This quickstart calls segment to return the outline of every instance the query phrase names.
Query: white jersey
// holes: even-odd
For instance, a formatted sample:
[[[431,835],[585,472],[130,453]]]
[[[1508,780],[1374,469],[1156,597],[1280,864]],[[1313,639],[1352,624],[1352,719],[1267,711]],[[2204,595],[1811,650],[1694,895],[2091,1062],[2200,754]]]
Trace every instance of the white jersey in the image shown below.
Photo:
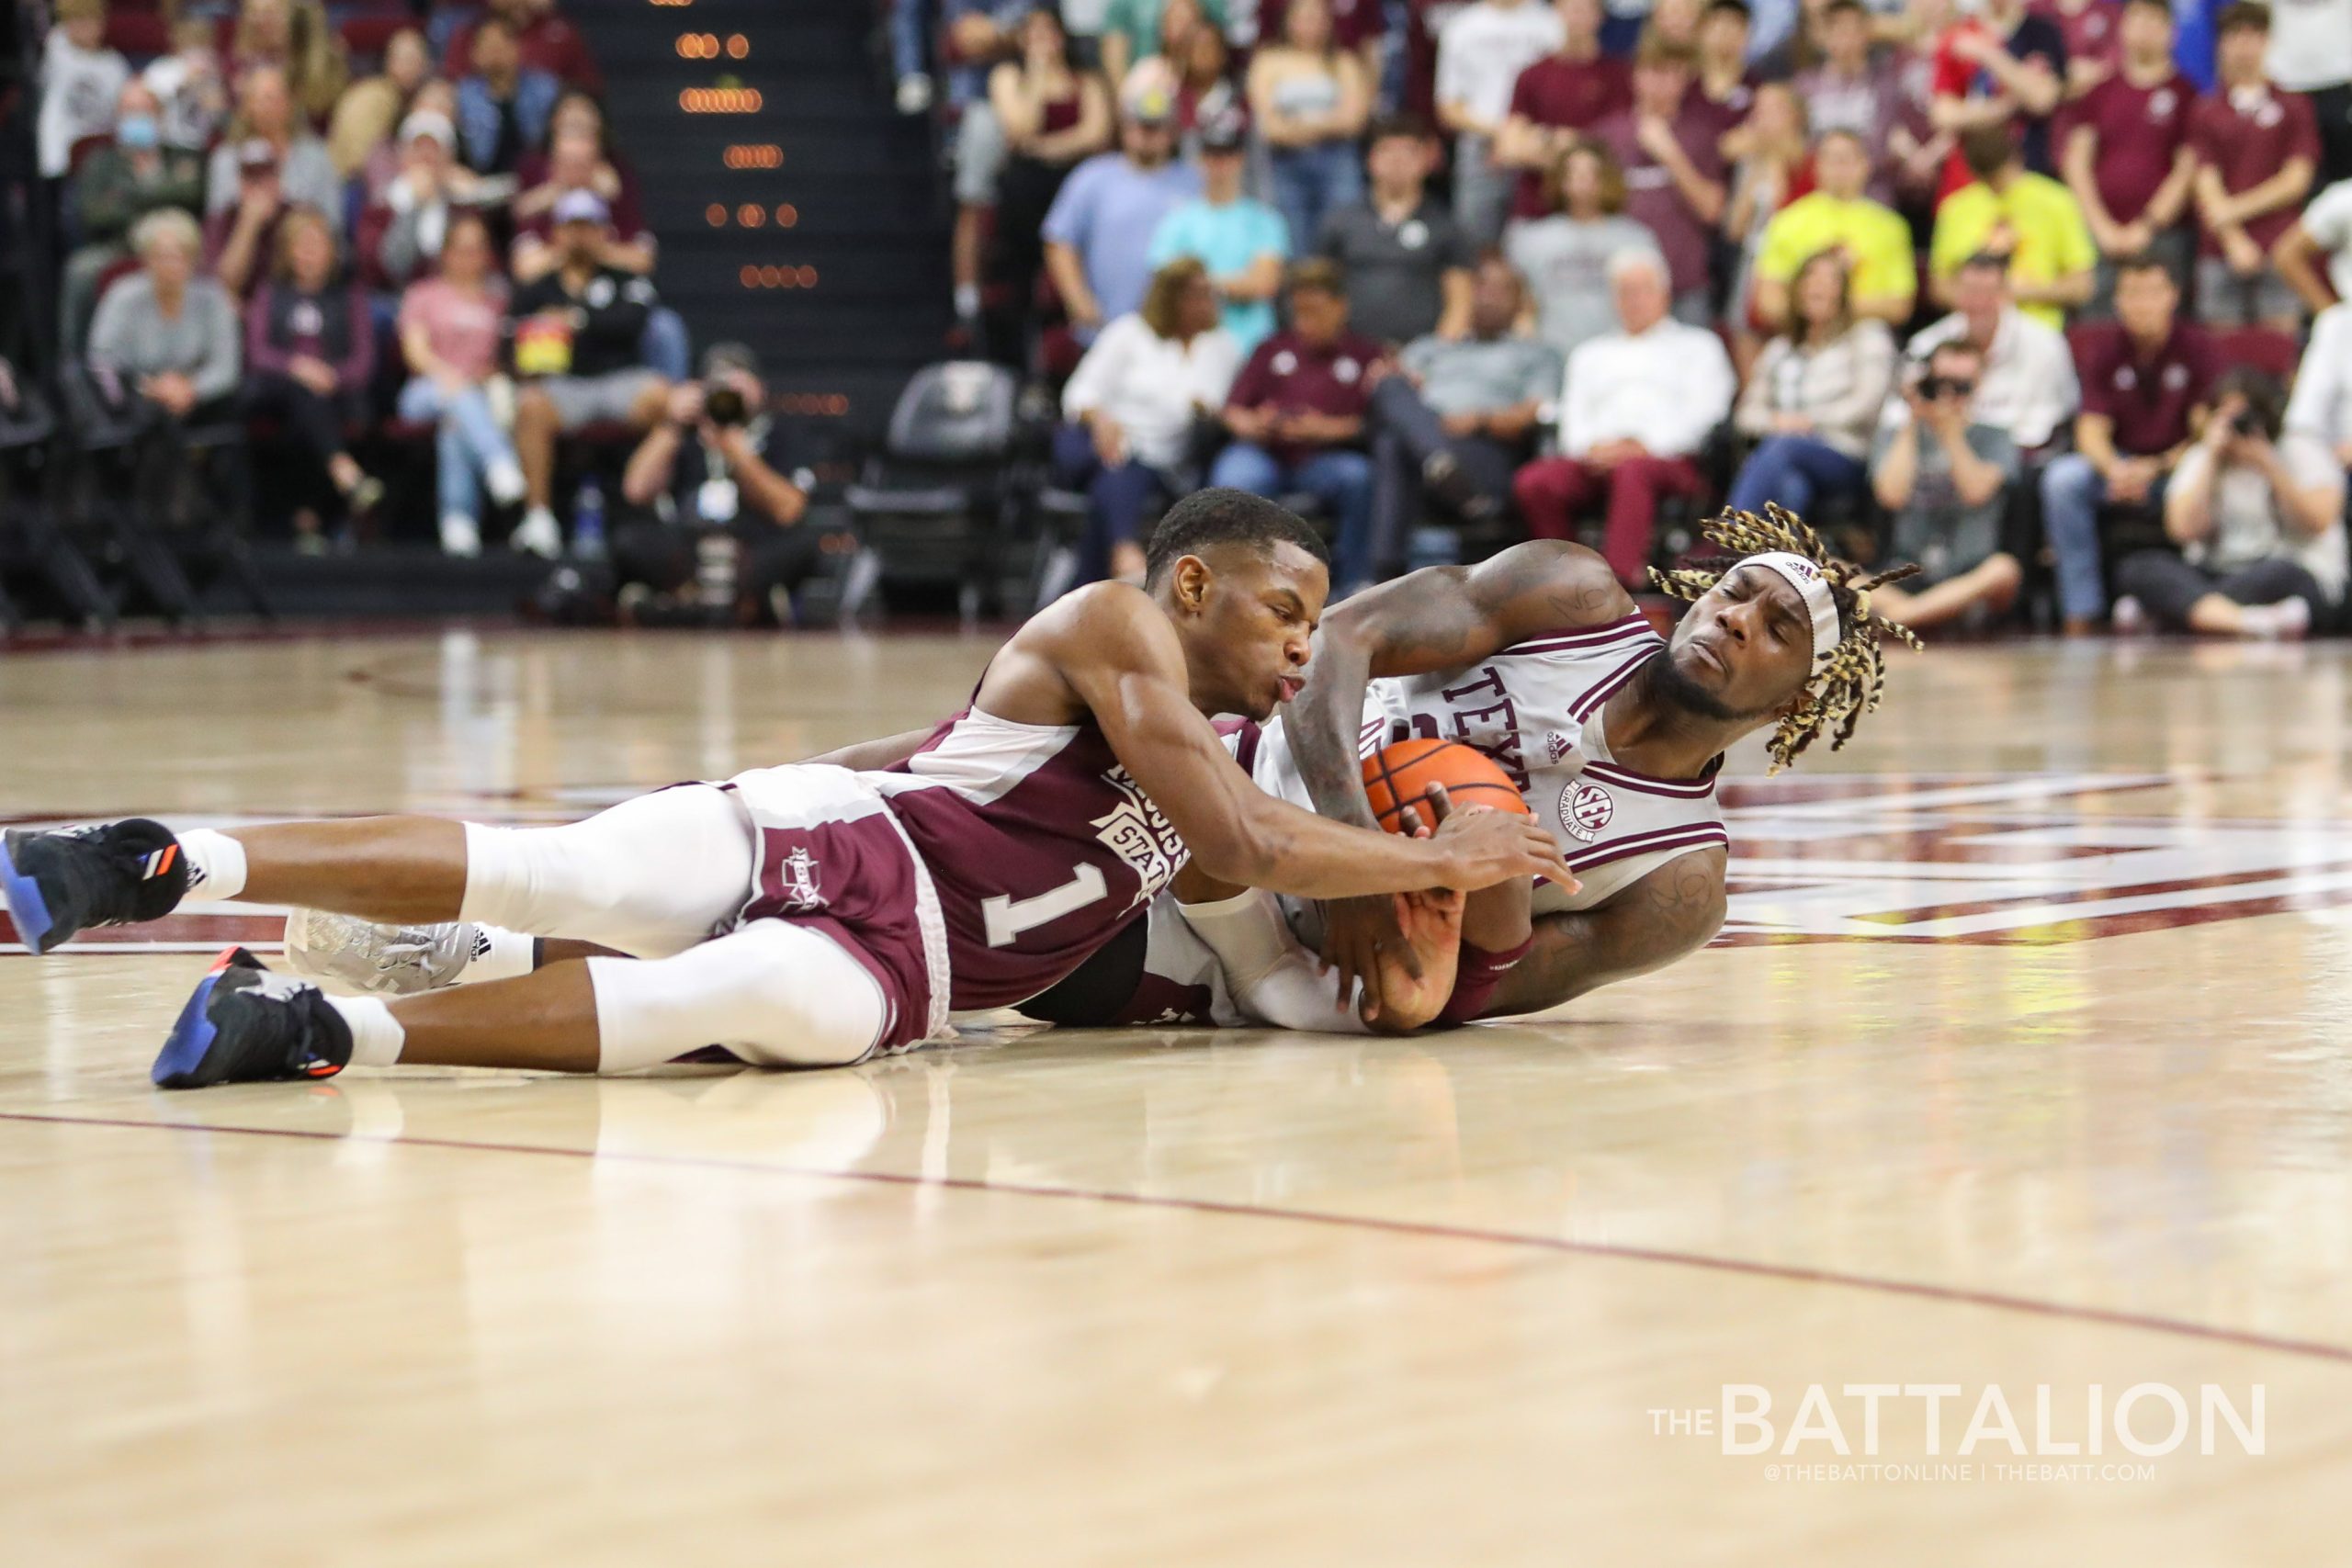
[[[1368,685],[1359,741],[1365,757],[1397,739],[1423,737],[1461,740],[1492,759],[1510,775],[1581,881],[1573,896],[1542,883],[1532,901],[1536,914],[1594,908],[1645,874],[1681,855],[1729,845],[1711,776],[1679,782],[1653,778],[1617,764],[1603,736],[1603,706],[1665,643],[1640,616],[1633,615],[1602,626],[1536,637],[1469,667],[1430,675],[1376,680]],[[1100,1024],[1262,1023],[1295,1029],[1361,1031],[1351,1010],[1336,1009],[1333,982],[1316,974],[1320,917],[1313,902],[1283,897],[1268,922],[1230,907],[1213,934],[1168,891],[1150,904],[1142,981],[1125,1007],[1085,1021]],[[1226,743],[1260,787],[1312,810],[1281,722],[1228,729]]]
[[[1364,757],[1400,739],[1429,738],[1462,741],[1495,761],[1518,784],[1535,816],[1552,833],[1581,884],[1574,895],[1540,884],[1532,906],[1537,914],[1595,908],[1641,876],[1680,855],[1729,845],[1712,775],[1698,780],[1657,780],[1616,762],[1603,733],[1603,706],[1665,643],[1640,615],[1631,615],[1606,626],[1533,637],[1462,670],[1376,680],[1368,685],[1359,741]],[[1311,805],[1279,720],[1263,732],[1251,770],[1260,786],[1300,805]]]

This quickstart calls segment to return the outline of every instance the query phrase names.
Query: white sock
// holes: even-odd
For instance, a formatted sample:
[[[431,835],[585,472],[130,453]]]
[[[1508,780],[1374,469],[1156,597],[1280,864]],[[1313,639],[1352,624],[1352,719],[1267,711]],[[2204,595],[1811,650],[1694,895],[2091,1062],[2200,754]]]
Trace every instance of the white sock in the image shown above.
[[[978,286],[973,284],[958,284],[954,290],[954,310],[957,316],[967,320],[978,317],[980,308],[980,291]]]
[[[537,939],[492,925],[479,926],[474,954],[461,974],[460,982],[468,984],[524,976],[535,972]]]
[[[378,1067],[393,1066],[399,1061],[405,1043],[404,1030],[382,998],[371,997],[327,997],[327,1000],[341,1014],[353,1032],[354,1044],[349,1065]]]
[[[541,527],[553,528],[557,526],[555,516],[550,508],[541,505],[535,505],[528,509],[524,519],[524,526],[537,529]]]
[[[2308,605],[2298,596],[2270,604],[2244,606],[2241,612],[2242,623],[2249,636],[2267,640],[2290,639],[2302,635],[2309,627]]]
[[[232,899],[244,890],[248,875],[246,854],[242,843],[222,832],[198,829],[176,834],[177,841],[189,864],[188,897],[210,899]]]

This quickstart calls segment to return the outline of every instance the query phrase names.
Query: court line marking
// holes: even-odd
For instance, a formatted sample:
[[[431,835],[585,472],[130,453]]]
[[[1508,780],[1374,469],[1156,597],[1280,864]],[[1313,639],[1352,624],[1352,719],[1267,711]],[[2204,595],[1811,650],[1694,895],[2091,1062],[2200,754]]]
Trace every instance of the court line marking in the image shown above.
[[[895,1172],[824,1169],[727,1157],[487,1142],[446,1137],[340,1134],[311,1129],[245,1127],[194,1122],[0,1111],[0,1122],[283,1138],[341,1144],[362,1143],[742,1172],[915,1189],[930,1188],[1316,1224],[1427,1239],[1490,1243],[1563,1255],[1666,1265],[1806,1284],[1826,1285],[2019,1314],[2128,1328],[2352,1365],[2352,1348],[2174,1318],[2024,1297],[1995,1292],[1677,1250],[1586,1241],[1494,1229],[1177,1196]]]

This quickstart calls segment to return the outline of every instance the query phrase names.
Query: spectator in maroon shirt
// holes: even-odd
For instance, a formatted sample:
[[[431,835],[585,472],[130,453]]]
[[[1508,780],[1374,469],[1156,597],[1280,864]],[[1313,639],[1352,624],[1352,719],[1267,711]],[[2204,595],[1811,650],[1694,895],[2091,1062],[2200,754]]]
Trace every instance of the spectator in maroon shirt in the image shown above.
[[[2123,43],[2119,67],[2064,115],[2063,169],[2102,256],[2088,309],[2097,317],[2110,312],[2117,257],[2149,256],[2164,265],[2185,285],[2191,240],[2179,224],[2190,195],[2197,163],[2188,141],[2188,126],[2196,95],[2194,85],[2173,63],[2174,23],[2167,0],[2125,0],[2118,29]]]
[[[2194,188],[2202,233],[2197,276],[2199,314],[2215,327],[2265,324],[2291,333],[2300,329],[2301,312],[2296,294],[2276,269],[2269,253],[2290,228],[2312,184],[2321,156],[2321,141],[2309,97],[2276,89],[2267,78],[2265,61],[2269,37],[2269,12],[2265,5],[2245,3],[2231,5],[2218,18],[2217,90],[2199,101],[2191,117],[2191,141],[2199,164]]]
[[[1458,0],[1406,0],[1408,25],[1404,37],[1404,83],[1401,104],[1403,111],[1424,118],[1434,124],[1438,122],[1435,96],[1437,34],[1443,22],[1459,9]]]
[[[1578,134],[1632,104],[1631,77],[1624,62],[1602,56],[1599,41],[1601,18],[1600,0],[1558,0],[1555,8],[1566,39],[1561,51],[1530,65],[1520,76],[1495,153],[1497,163],[1521,170],[1512,209],[1514,218],[1536,217],[1544,214],[1544,171],[1555,167]]]
[[[1747,64],[1752,14],[1747,0],[1713,0],[1702,17],[1697,34],[1695,72],[1691,96],[1693,105],[1712,116],[1715,127],[1712,144],[1720,150],[1723,138],[1746,122],[1753,105],[1755,80]]]
[[[584,39],[570,22],[556,14],[556,0],[489,0],[487,13],[503,19],[514,32],[523,66],[552,73],[570,85],[601,96],[605,85]],[[481,20],[464,24],[450,39],[444,69],[453,80],[470,73],[472,39]]]
[[[2079,99],[2117,73],[2122,51],[2118,0],[2052,0],[2034,8],[2057,27],[2065,48],[2067,98]]]
[[[1288,289],[1291,326],[1261,343],[1236,378],[1222,413],[1236,440],[1216,458],[1209,482],[1275,499],[1292,490],[1313,494],[1331,513],[1337,527],[1334,578],[1343,593],[1370,584],[1374,468],[1363,446],[1372,386],[1386,358],[1383,345],[1348,331],[1344,275],[1336,264],[1315,258],[1293,268]]]
[[[373,367],[373,330],[367,296],[339,277],[334,227],[316,208],[294,207],[279,222],[274,274],[255,293],[246,310],[244,402],[247,409],[282,421],[296,450],[314,465],[315,505],[297,513],[298,544],[312,546],[321,536],[321,512],[334,515],[365,509],[381,491],[345,448],[345,424],[355,419]]]
[[[2163,484],[2193,439],[2219,369],[2215,351],[2201,329],[2178,320],[2179,291],[2165,266],[2147,257],[2120,260],[2114,297],[2117,321],[2086,330],[2075,351],[2083,400],[2075,423],[2076,452],[2052,460],[2041,479],[2045,528],[2055,559],[2061,610],[2070,634],[2088,629],[2107,607],[2101,572],[2102,510],[2110,527],[2119,520],[2146,527],[2161,518]]]
[[[612,149],[604,113],[594,99],[582,93],[567,92],[551,114],[548,151],[526,154],[516,170],[520,191],[513,202],[514,239],[511,268],[517,283],[533,282],[558,264],[552,213],[557,201],[569,191],[585,188],[605,202],[611,214],[611,231],[606,239],[603,264],[639,276],[652,272],[659,249],[643,216],[639,182],[625,159]]]
[[[1893,54],[1873,48],[1871,14],[1859,0],[1827,0],[1817,23],[1822,58],[1818,63],[1792,78],[1815,138],[1840,130],[1852,133],[1865,146],[1871,166],[1866,193],[1881,204],[1893,205],[1896,197],[1894,140],[1899,130],[1905,134],[1905,146],[1917,146],[1927,135],[1926,124],[1905,95]]]
[[[1593,133],[1620,160],[1627,194],[1625,214],[1652,230],[1668,264],[1675,317],[1690,325],[1707,322],[1712,243],[1726,202],[1725,168],[1717,145],[1719,118],[1690,92],[1695,55],[1689,47],[1650,39],[1643,42],[1634,70],[1634,103],[1630,109],[1606,119]]]

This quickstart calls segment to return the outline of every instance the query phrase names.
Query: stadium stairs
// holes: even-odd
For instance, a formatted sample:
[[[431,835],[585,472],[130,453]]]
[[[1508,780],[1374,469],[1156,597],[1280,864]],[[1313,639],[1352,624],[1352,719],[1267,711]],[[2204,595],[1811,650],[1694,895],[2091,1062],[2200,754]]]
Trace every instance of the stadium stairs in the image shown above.
[[[933,133],[927,119],[895,115],[876,51],[876,7],[868,0],[691,0],[690,5],[605,0],[570,9],[603,64],[615,140],[632,162],[643,190],[647,219],[661,239],[660,290],[684,315],[698,347],[730,338],[757,350],[788,424],[807,422],[801,433],[878,435],[898,392],[916,367],[938,358],[951,322],[948,217]]]
[[[576,0],[565,12],[584,33],[604,71],[614,140],[638,175],[646,219],[662,242],[657,287],[686,320],[697,351],[719,340],[743,341],[759,353],[779,416],[772,456],[831,479],[847,476],[855,453],[884,429],[893,400],[915,368],[940,358],[950,325],[949,212],[934,131],[927,118],[897,116],[878,54],[873,0]],[[424,545],[383,544],[351,558],[301,558],[265,545],[255,560],[279,614],[285,617],[503,615],[549,574],[547,564],[492,549],[478,561],[450,561]],[[208,610],[236,614],[226,591],[209,595]]]

